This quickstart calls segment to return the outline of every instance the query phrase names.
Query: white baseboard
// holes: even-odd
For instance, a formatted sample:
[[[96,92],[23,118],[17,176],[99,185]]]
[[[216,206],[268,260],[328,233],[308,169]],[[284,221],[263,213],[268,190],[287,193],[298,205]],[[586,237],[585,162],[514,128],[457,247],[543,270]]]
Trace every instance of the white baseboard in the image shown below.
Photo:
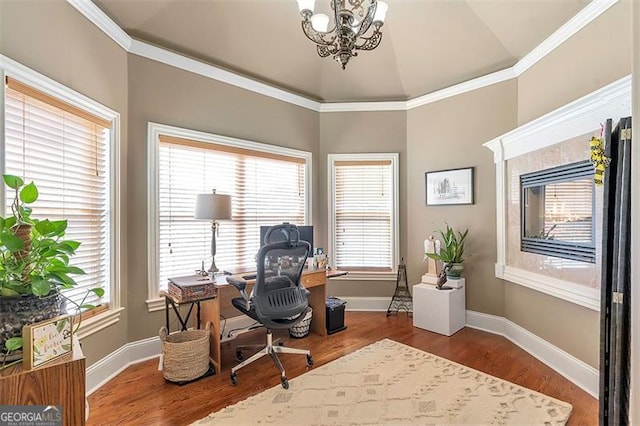
[[[526,351],[597,399],[599,392],[599,370],[587,364],[522,327],[503,317],[467,310],[466,321],[467,326],[503,336]]]
[[[466,326],[503,336],[529,353],[581,388],[594,397],[598,399],[599,385],[599,374],[598,370],[507,319],[498,316],[467,310],[466,315]],[[159,337],[152,337],[147,339],[129,343],[87,368],[86,386],[88,395],[94,392],[130,365],[156,357],[161,353],[161,343]],[[345,308],[349,311],[371,311],[384,312],[388,309],[391,299],[387,297],[339,297],[347,303]],[[228,319],[223,330],[222,342],[232,339],[236,336],[228,337],[228,331],[246,327],[254,323],[252,319],[245,316],[240,316]]]
[[[155,336],[150,338],[128,343],[87,368],[86,373],[86,394],[90,395],[129,366],[158,356],[161,352],[161,342],[159,336]]]

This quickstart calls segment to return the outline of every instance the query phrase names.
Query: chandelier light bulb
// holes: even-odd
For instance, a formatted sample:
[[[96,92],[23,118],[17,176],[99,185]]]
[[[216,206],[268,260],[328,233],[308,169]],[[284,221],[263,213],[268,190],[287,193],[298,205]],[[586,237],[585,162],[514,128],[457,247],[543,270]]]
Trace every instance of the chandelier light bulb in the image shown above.
[[[384,23],[384,22],[388,8],[388,4],[382,1],[378,1],[373,21],[374,22]]]
[[[312,14],[314,10],[315,2],[315,0],[297,0],[299,10],[302,15],[303,11],[308,11]]]
[[[329,24],[330,18],[325,14],[316,14],[311,17],[311,23],[314,30],[321,32],[327,32]]]

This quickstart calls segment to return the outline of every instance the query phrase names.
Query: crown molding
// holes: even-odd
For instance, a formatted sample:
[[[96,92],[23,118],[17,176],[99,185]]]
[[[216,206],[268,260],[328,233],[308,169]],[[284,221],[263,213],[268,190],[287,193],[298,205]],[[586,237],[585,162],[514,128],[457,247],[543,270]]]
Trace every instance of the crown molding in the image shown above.
[[[95,25],[127,52],[129,53],[132,41],[132,37],[130,36],[96,5],[90,0],[67,0],[68,3]]]
[[[471,91],[502,82],[516,77],[512,67],[460,83],[407,101],[407,109],[411,109],[435,102]]]
[[[67,2],[93,23],[127,52],[253,92],[321,113],[342,112],[405,111],[508,80],[519,76],[615,4],[619,0],[594,0],[512,67],[467,81],[405,101],[365,102],[334,102],[324,103],[313,100],[229,71],[215,66],[132,38],[98,7],[90,0],[67,0]]]
[[[538,62],[598,17],[612,6],[618,2],[618,0],[594,0],[586,6],[562,26],[525,56],[517,63],[513,67],[515,73],[518,77]]]
[[[183,55],[134,39],[132,42],[129,52],[133,54],[184,70],[256,93],[318,112],[320,111],[321,103],[307,98],[246,77]]]

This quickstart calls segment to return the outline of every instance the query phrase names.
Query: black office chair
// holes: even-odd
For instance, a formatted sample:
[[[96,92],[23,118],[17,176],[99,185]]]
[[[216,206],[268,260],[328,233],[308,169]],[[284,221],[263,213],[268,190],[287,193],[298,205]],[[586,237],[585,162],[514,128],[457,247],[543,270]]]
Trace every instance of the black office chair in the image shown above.
[[[270,355],[281,374],[281,381],[283,388],[287,389],[289,384],[283,367],[276,353],[306,354],[308,366],[313,366],[313,359],[309,350],[290,348],[279,345],[274,347],[271,329],[288,329],[304,320],[309,304],[308,292],[301,283],[301,275],[310,250],[310,243],[299,239],[298,227],[286,223],[271,227],[264,236],[264,243],[257,255],[257,272],[255,284],[250,296],[246,294],[246,280],[227,276],[227,281],[239,290],[242,297],[232,299],[232,305],[245,314],[267,327],[267,339],[266,346],[258,346],[262,349],[231,369],[231,384],[237,384],[237,371],[247,365],[266,355]],[[242,350],[249,347],[238,347],[236,353],[238,359],[242,360]]]

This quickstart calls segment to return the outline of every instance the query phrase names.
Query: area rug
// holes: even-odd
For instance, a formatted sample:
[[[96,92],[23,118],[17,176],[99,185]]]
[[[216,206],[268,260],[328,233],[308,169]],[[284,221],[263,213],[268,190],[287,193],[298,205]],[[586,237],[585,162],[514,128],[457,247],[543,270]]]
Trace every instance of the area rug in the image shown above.
[[[290,380],[290,387],[287,391],[279,385],[199,420],[195,425],[251,425],[262,424],[331,425],[406,425],[410,424],[433,425],[439,424],[508,425],[564,425],[570,416],[573,407],[569,404],[434,355],[391,340],[384,339]]]

